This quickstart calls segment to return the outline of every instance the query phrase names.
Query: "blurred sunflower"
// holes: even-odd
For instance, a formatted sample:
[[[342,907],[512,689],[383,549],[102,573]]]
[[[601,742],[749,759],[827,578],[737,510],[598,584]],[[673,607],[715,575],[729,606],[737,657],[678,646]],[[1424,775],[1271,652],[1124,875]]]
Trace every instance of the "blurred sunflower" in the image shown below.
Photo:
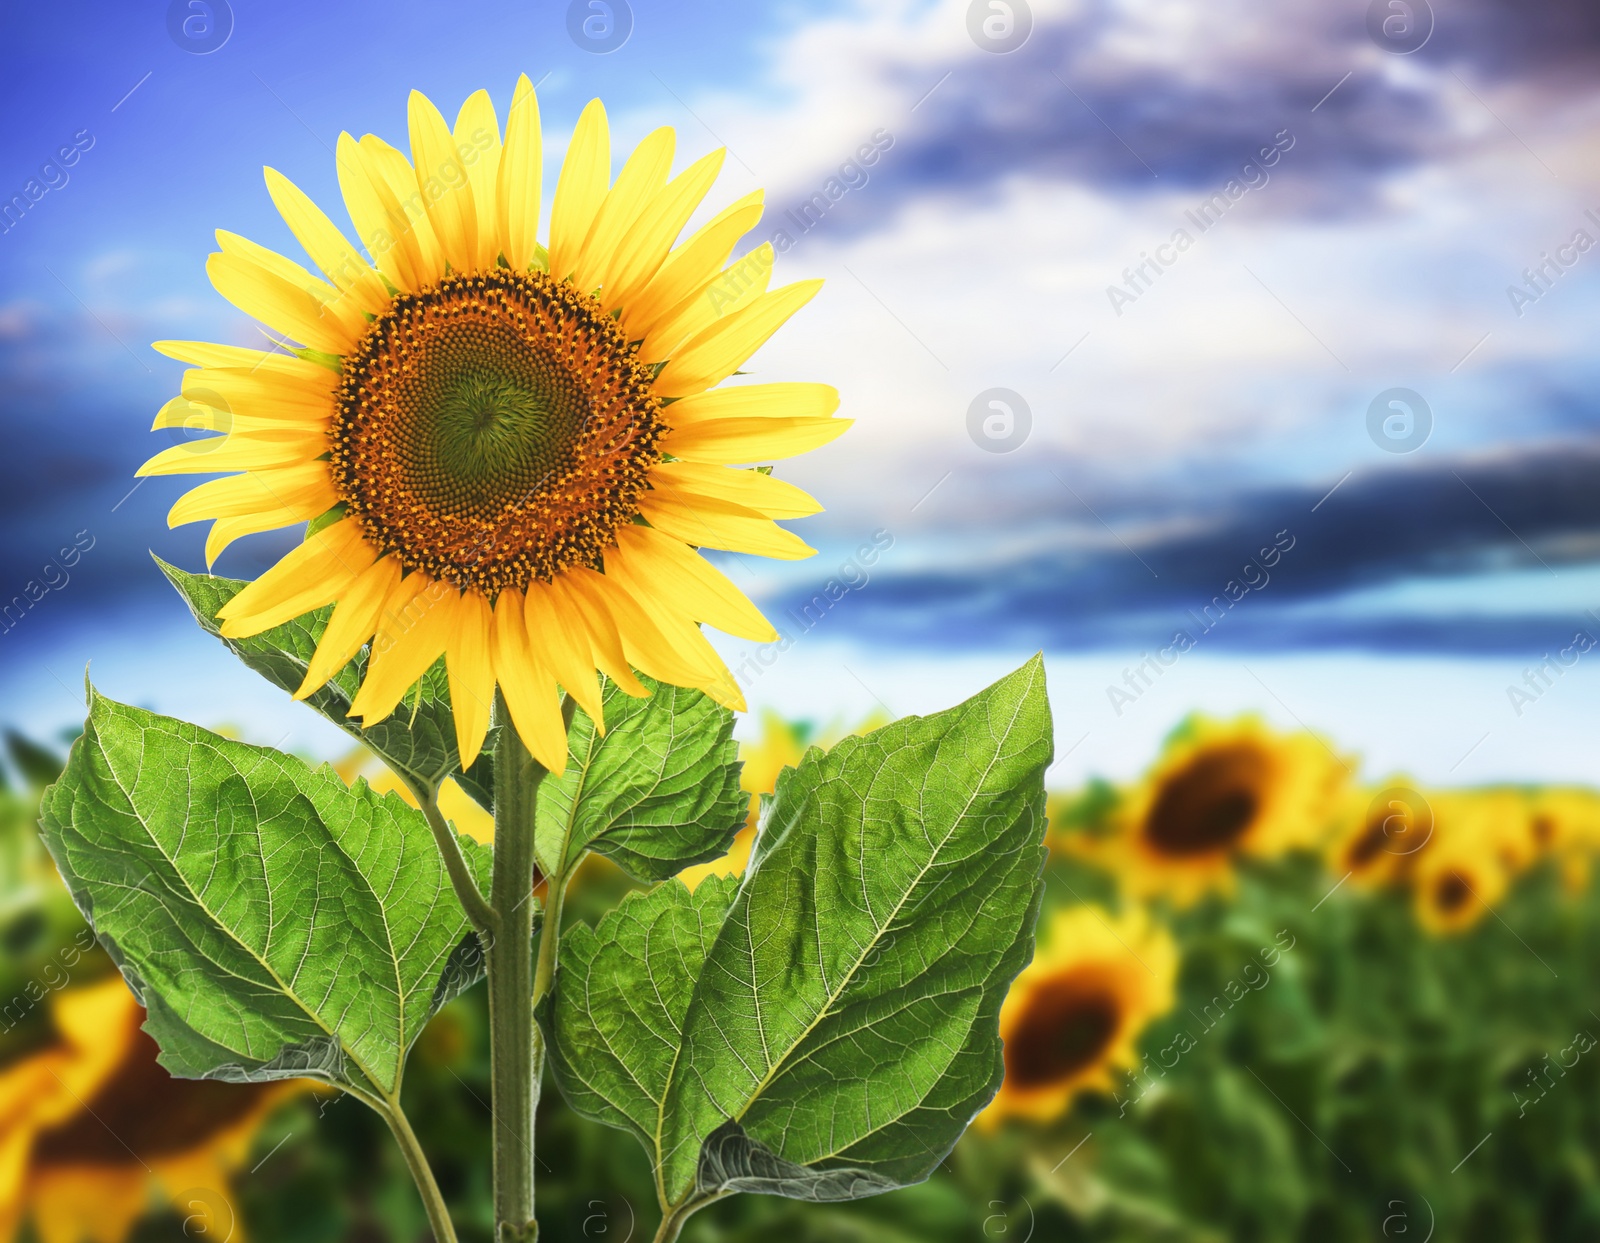
[[[1407,778],[1396,776],[1379,787],[1363,786],[1350,789],[1342,799],[1335,830],[1326,848],[1327,867],[1336,878],[1350,877],[1357,885],[1380,886],[1399,880],[1407,871],[1414,855],[1426,847],[1435,830],[1431,797]]]
[[[1476,923],[1505,893],[1514,874],[1505,845],[1507,832],[1503,823],[1507,803],[1503,796],[1476,791],[1463,791],[1433,796],[1434,832],[1423,849],[1416,852],[1408,872],[1417,920],[1426,930],[1440,936],[1461,932]]]
[[[1044,928],[1033,961],[1015,980],[1000,1012],[1000,1031],[1004,1044],[1005,1079],[996,1097],[976,1121],[981,1129],[992,1130],[1008,1116],[1046,1122],[1063,1115],[1079,1092],[1113,1088],[1113,1071],[1137,1066],[1136,1042],[1149,1022],[1173,1007],[1179,954],[1171,935],[1140,907],[1130,907],[1119,917],[1098,906],[1084,905],[1056,911]]]
[[[1141,898],[1161,894],[1185,905],[1211,889],[1231,886],[1234,862],[1242,855],[1269,858],[1316,843],[1331,820],[1348,767],[1311,733],[1278,735],[1251,716],[1226,723],[1195,717],[1180,727],[1143,783],[1120,803],[1113,816],[1113,833],[1094,851],[1106,855],[1129,893]]]
[[[187,1218],[199,1215],[221,1237],[244,1238],[228,1189],[230,1174],[242,1164],[263,1121],[286,1097],[308,1090],[308,1084],[292,1082],[252,1085],[172,1079],[157,1063],[157,1045],[139,1028],[144,1014],[118,975],[54,994],[49,1041],[0,1069],[0,1242],[9,1243],[29,1216],[41,1243],[121,1243],[156,1198]]]
[[[1528,794],[1528,818],[1529,834],[1537,850],[1555,861],[1567,892],[1576,894],[1589,885],[1594,853],[1600,846],[1600,795],[1593,790],[1571,787],[1543,787]]]
[[[696,551],[708,547],[794,560],[815,551],[775,522],[819,512],[805,492],[762,473],[729,467],[808,452],[843,432],[834,389],[815,383],[720,386],[820,287],[818,280],[767,290],[774,256],[769,243],[724,269],[736,243],[761,217],[760,192],[738,201],[674,247],[719,172],[724,152],[713,152],[670,180],[675,134],[661,127],[639,144],[613,183],[605,108],[595,99],[580,116],[554,193],[547,244],[538,242],[542,157],[538,103],[527,77],[519,78],[503,133],[486,91],[469,97],[452,127],[420,92],[409,97],[411,158],[374,136],[339,138],[336,167],[346,208],[374,264],[285,176],[266,169],[267,189],[290,229],[328,280],[242,237],[222,231],[206,271],[224,298],[302,347],[264,352],[199,342],[158,342],[157,349],[194,366],[154,426],[201,425],[223,436],[175,445],[144,464],[141,475],[242,472],[199,485],[173,506],[171,524],[211,519],[208,560],[240,536],[309,521],[306,540],[221,609],[224,636],[247,637],[330,602],[337,605],[297,694],[309,696],[370,642],[373,656],[349,714],[369,725],[388,716],[422,674],[444,656],[463,765],[480,753],[498,683],[523,742],[557,773],[567,758],[558,685],[601,720],[597,669],[634,695],[647,693],[632,668],[743,708],[738,687],[700,630],[700,622],[761,642],[777,637],[757,608]]]

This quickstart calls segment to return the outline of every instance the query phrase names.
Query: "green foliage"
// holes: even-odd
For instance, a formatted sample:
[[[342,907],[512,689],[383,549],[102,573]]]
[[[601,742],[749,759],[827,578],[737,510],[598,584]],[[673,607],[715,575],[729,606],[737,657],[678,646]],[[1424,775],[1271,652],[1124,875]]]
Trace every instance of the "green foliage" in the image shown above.
[[[177,1075],[245,1081],[311,1076],[383,1097],[398,1089],[405,1052],[464,975],[452,957],[470,934],[423,816],[393,796],[378,796],[361,781],[351,790],[327,767],[314,770],[291,756],[218,737],[200,728],[108,700],[89,688],[89,718],[61,781],[47,794],[41,813],[47,842],[73,897],[151,1014],[147,1028],[162,1047],[162,1062]],[[481,885],[487,882],[488,853],[462,840]]]
[[[366,728],[347,715],[365,671],[368,655],[364,650],[305,703],[379,755],[395,772],[415,788],[432,790],[452,775],[479,804],[491,810],[493,730],[485,744],[482,754],[466,773],[461,772],[445,669],[441,659],[422,677],[417,691],[391,716]],[[221,640],[250,668],[290,694],[297,690],[334,609],[329,605],[246,639],[222,638],[216,613],[247,585],[244,581],[189,573],[156,558],[157,563],[184,599],[203,629]]]
[[[605,855],[639,881],[663,881],[686,867],[722,856],[746,817],[746,796],[740,791],[737,745],[732,739],[733,713],[699,692],[640,679],[652,691],[648,698],[629,697],[608,680],[604,686],[605,735],[601,738],[588,714],[578,710],[569,733],[569,764],[563,776],[547,778],[540,786],[537,846],[540,865],[547,875],[569,874],[586,850]]]
[[[650,1151],[662,1206],[691,1207],[735,1190],[827,1201],[873,1194],[926,1179],[1000,1082],[997,1010],[1010,981],[1028,959],[1039,898],[1044,822],[1043,773],[1053,750],[1042,663],[1037,659],[956,709],[925,718],[909,718],[806,758],[781,778],[749,870],[741,883],[708,881],[693,895],[676,883],[627,900],[590,934],[575,930],[564,951],[556,1001],[544,1009],[557,1077],[579,1113],[632,1131]]]

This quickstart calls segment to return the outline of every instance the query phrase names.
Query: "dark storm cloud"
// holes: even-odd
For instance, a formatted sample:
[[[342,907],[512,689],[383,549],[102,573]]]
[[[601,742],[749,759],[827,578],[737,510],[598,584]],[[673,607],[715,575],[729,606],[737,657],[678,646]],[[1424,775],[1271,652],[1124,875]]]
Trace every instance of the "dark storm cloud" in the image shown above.
[[[885,567],[839,611],[840,625],[864,635],[952,646],[1004,643],[1072,649],[1168,641],[1175,630],[1208,631],[1207,643],[1249,648],[1354,647],[1412,651],[1488,652],[1523,648],[1569,628],[1573,619],[1552,615],[1541,600],[1501,610],[1504,616],[1453,618],[1434,608],[1425,615],[1340,610],[1340,597],[1359,589],[1518,568],[1554,574],[1564,565],[1588,563],[1600,556],[1600,448],[1588,441],[1506,457],[1391,469],[1348,479],[1324,500],[1327,487],[1266,489],[1194,505],[1189,512],[1147,497],[1097,511],[1121,536],[1112,542],[1065,492],[1053,519],[1062,522],[1054,546],[998,564],[993,557],[940,572],[896,573]],[[808,591],[779,604],[791,619],[812,597]],[[1140,528],[1170,533],[1140,536]]]
[[[1516,79],[1555,102],[1595,90],[1593,63],[1600,58],[1600,6],[1588,0],[1533,5],[1504,0],[1471,0],[1463,5],[1435,3],[1435,34],[1406,64],[1414,71],[1401,83],[1387,54],[1376,54],[1365,25],[1365,7],[1293,3],[1252,14],[1247,38],[1239,38],[1240,22],[1217,14],[1196,24],[1191,46],[1176,58],[1135,54],[1113,36],[1125,32],[1126,16],[1101,8],[1039,28],[1020,50],[999,57],[975,51],[945,64],[909,66],[886,61],[877,68],[910,101],[925,96],[892,130],[896,145],[872,174],[872,190],[842,197],[818,228],[838,232],[875,227],[901,202],[932,192],[982,196],[1016,175],[1079,183],[1121,195],[1180,192],[1209,195],[1233,180],[1260,176],[1244,168],[1284,130],[1296,144],[1269,173],[1277,188],[1258,199],[1258,210],[1328,217],[1371,211],[1383,180],[1410,167],[1450,158],[1467,142],[1441,91],[1456,69],[1469,78]]]

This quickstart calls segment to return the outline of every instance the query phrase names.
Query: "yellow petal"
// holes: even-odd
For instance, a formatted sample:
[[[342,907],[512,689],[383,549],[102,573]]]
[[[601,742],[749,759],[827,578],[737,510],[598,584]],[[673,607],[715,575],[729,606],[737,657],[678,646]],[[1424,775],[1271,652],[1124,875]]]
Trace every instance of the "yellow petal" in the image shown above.
[[[388,303],[388,295],[379,276],[320,208],[292,182],[269,166],[264,171],[269,194],[286,223],[313,262],[325,273],[329,280],[363,312],[373,315],[381,313]]]
[[[725,693],[733,682],[721,660],[693,622],[657,601],[641,601],[622,581],[605,573],[588,580],[614,621],[629,664],[657,680],[680,686]]]
[[[615,623],[605,605],[599,587],[591,581],[601,579],[599,574],[585,567],[574,567],[556,578],[550,588],[563,601],[563,606],[579,617],[589,641],[592,658],[596,667],[625,693],[635,697],[647,697],[649,692],[629,668]]]
[[[631,297],[624,307],[622,320],[630,340],[643,340],[659,322],[683,301],[716,277],[740,238],[758,223],[763,211],[761,191],[755,191],[725,209],[673,251],[637,297]]]
[[[669,127],[660,127],[646,137],[629,157],[600,207],[576,265],[574,280],[579,289],[586,291],[606,286],[614,277],[613,265],[619,245],[666,183],[671,167],[675,144],[675,132]]]
[[[696,463],[674,462],[660,464],[651,471],[651,484],[692,506],[707,498],[724,500],[769,518],[796,518],[810,516],[822,511],[822,506],[807,493],[791,484],[756,471]]]
[[[574,697],[603,733],[604,727],[601,696],[586,636],[576,625],[582,618],[573,615],[544,583],[532,582],[527,589],[525,599],[525,623],[530,646],[544,665],[548,667],[566,692]]]
[[[802,382],[741,385],[719,388],[676,401],[666,408],[666,419],[677,428],[701,420],[759,418],[824,418],[833,414],[839,406],[839,393],[830,385]]]
[[[603,104],[595,98],[583,110],[566,153],[553,201],[549,241],[550,273],[558,279],[570,276],[577,265],[585,241],[606,194],[610,176],[610,145],[608,124]]]
[[[177,444],[155,455],[137,469],[136,476],[204,473],[213,474],[245,470],[260,470],[301,464],[327,451],[327,437],[321,430],[289,427],[269,435],[235,434]]]
[[[436,106],[420,92],[413,89],[408,100],[408,121],[416,183],[446,262],[457,272],[471,271],[477,262],[479,225],[470,181],[449,128]]]
[[[250,263],[288,284],[308,292],[320,307],[319,318],[337,325],[337,332],[352,343],[361,336],[365,328],[365,319],[359,306],[351,299],[343,298],[337,289],[321,279],[302,266],[271,250],[225,230],[217,230],[216,237],[222,252]]]
[[[659,443],[664,451],[683,461],[726,465],[760,463],[800,455],[830,443],[853,424],[853,420],[837,418],[780,418],[758,417],[698,421],[670,432]]]
[[[327,369],[283,351],[261,351],[207,342],[175,340],[163,340],[153,343],[152,348],[166,356],[204,368],[219,368],[252,372],[260,371],[294,377],[312,378],[318,373],[325,378],[330,375]]]
[[[525,626],[523,594],[512,588],[502,590],[495,604],[491,633],[491,645],[496,675],[518,735],[531,754],[556,776],[564,772],[567,755],[567,740],[563,724],[559,693],[553,676],[532,654]]]
[[[505,144],[500,157],[496,190],[498,248],[514,271],[526,271],[534,262],[541,208],[542,170],[541,122],[538,101],[528,77],[524,74],[518,79],[507,121]]]
[[[308,665],[304,679],[294,694],[294,699],[303,700],[320,689],[351,660],[374,633],[388,599],[401,581],[401,564],[397,555],[388,555],[376,561],[357,577],[339,601]]]
[[[648,527],[632,525],[619,529],[617,551],[606,555],[606,573],[617,577],[636,599],[656,599],[692,619],[712,625],[724,632],[760,642],[774,641],[778,634],[754,604],[721,573],[683,543]]]
[[[323,513],[337,503],[324,462],[307,462],[278,471],[232,475],[202,483],[184,494],[173,506],[168,515],[169,528],[197,521],[269,511],[291,505],[309,505],[325,501],[316,513]]]
[[[409,251],[398,244],[406,231],[404,218],[387,189],[387,183],[369,174],[367,162],[359,144],[349,133],[341,133],[337,143],[336,166],[341,193],[349,216],[374,265],[391,286],[405,291],[419,287]]]
[[[269,440],[316,432],[325,433],[331,421],[331,409],[325,406],[314,413],[303,407],[255,402],[245,404],[248,413],[235,413],[236,407],[213,390],[194,388],[189,393],[170,399],[158,412],[150,430],[181,430],[192,433],[209,432],[227,434],[232,432],[247,433]]]
[[[470,590],[463,593],[445,652],[451,702],[461,766],[467,768],[479,756],[491,721],[495,676],[490,647],[491,611],[489,604],[478,592]]]
[[[692,545],[765,556],[776,559],[797,560],[813,555],[816,550],[771,521],[726,502],[698,499],[691,505],[666,493],[651,491],[641,500],[640,511],[657,530]]]
[[[443,653],[461,617],[461,595],[453,585],[414,571],[389,595],[372,640],[372,656],[359,690],[347,715],[361,718],[364,729],[389,716],[402,699]]]
[[[745,255],[714,276],[665,315],[641,346],[641,357],[655,363],[680,352],[687,344],[739,310],[750,305],[767,292],[773,270],[774,254],[771,244],[764,244]]]
[[[422,283],[432,283],[444,276],[444,254],[430,220],[422,191],[418,188],[416,174],[403,153],[374,135],[367,134],[357,143],[367,161],[370,180],[382,182],[390,197],[391,211],[398,212],[406,227],[399,243],[409,251],[415,272]]]
[[[673,355],[655,381],[654,390],[659,397],[685,397],[715,386],[739,368],[774,332],[817,293],[822,283],[819,279],[798,282],[761,295],[748,305],[722,319],[692,339]]]
[[[310,536],[254,582],[250,583],[219,610],[223,638],[249,637],[329,603],[340,597],[353,581],[376,559],[376,553],[366,541],[358,520],[346,518]]]
[[[478,229],[477,267],[483,271],[495,267],[500,247],[498,221],[497,181],[502,149],[498,120],[488,92],[480,89],[467,98],[459,111],[453,134],[457,151],[466,168],[471,186]]]
[[[343,355],[355,340],[334,317],[323,315],[324,304],[310,292],[236,254],[214,253],[207,260],[207,273],[217,291],[241,311],[302,344],[321,351]]]
[[[725,150],[720,149],[702,158],[669,183],[647,204],[625,236],[619,240],[609,266],[609,277],[602,292],[603,307],[608,311],[625,303],[645,286],[660,268],[677,238],[719,174],[725,158]]]

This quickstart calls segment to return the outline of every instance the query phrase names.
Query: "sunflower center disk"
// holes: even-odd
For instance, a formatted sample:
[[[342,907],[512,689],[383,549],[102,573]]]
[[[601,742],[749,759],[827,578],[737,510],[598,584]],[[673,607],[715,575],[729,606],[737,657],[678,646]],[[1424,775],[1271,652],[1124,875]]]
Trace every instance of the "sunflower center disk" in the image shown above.
[[[1006,1042],[1005,1057],[1008,1083],[1017,1088],[1035,1088],[1059,1083],[1094,1066],[1115,1040],[1122,1010],[1116,995],[1102,980],[1071,975],[1045,981],[1030,997],[1026,1008]]]
[[[1179,857],[1202,855],[1232,847],[1246,835],[1262,809],[1272,773],[1269,761],[1252,747],[1235,747],[1204,753],[1165,782],[1154,801],[1146,820],[1145,837],[1148,844],[1164,855]]]
[[[550,580],[572,565],[598,566],[619,527],[633,520],[651,468],[660,460],[661,409],[650,391],[651,371],[637,360],[617,325],[594,300],[542,274],[497,272],[447,278],[419,293],[398,295],[345,361],[330,455],[336,489],[373,544],[397,552],[404,566],[494,597],[503,588]]]

